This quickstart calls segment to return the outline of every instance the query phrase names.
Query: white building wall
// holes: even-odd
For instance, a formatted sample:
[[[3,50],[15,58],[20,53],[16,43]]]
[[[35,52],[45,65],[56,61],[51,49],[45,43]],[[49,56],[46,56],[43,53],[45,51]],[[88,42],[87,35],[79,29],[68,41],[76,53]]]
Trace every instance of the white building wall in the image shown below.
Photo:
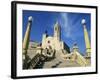
[[[53,48],[51,49],[60,50],[65,48],[62,46],[64,46],[63,42],[58,40],[54,37],[48,36],[50,37],[48,37],[44,39],[43,38],[42,44],[42,48],[45,49],[47,47],[51,46]]]

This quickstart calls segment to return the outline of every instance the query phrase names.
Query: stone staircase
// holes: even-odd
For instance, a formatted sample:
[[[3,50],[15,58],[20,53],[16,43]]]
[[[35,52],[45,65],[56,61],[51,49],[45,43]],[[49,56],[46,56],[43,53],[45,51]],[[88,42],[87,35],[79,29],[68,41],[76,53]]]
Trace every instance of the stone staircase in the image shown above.
[[[63,52],[62,54],[62,51],[56,51],[55,55],[56,55],[55,59],[52,60],[48,62],[45,62],[44,66],[42,67],[45,68],[57,68],[70,67],[76,67],[81,66],[76,62],[78,61],[65,60],[62,56]]]
[[[40,62],[40,59],[39,58],[40,58],[40,56],[36,54],[36,50],[31,50],[28,52],[28,55],[31,57],[32,60],[30,64],[31,64],[31,68],[34,68],[36,64],[40,64],[40,65],[37,65],[37,67],[36,68],[64,68],[64,67],[80,67],[80,66],[85,66],[86,63],[85,63],[85,59],[80,55],[80,53],[73,53],[77,55],[77,59],[75,60],[66,59],[63,57],[65,53],[62,52],[61,50],[60,51],[56,51],[56,53],[55,53],[55,58],[49,61],[45,61],[42,63],[41,64],[37,62]],[[35,54],[33,55],[33,54]],[[39,67],[40,66],[40,67]]]

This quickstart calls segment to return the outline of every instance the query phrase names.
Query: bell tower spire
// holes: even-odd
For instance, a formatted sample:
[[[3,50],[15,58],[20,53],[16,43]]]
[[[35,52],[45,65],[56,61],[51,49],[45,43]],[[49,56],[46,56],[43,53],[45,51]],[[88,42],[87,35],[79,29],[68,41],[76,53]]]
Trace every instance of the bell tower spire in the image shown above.
[[[60,41],[61,32],[60,27],[58,23],[58,20],[54,26],[54,37],[58,40]]]

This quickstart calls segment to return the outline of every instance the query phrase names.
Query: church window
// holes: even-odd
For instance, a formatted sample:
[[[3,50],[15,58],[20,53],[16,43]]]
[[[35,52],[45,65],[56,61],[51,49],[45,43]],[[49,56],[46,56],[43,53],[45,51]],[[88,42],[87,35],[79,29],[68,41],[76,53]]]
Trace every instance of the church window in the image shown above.
[[[47,42],[50,43],[50,41]]]
[[[57,27],[55,27],[56,32],[57,31]]]

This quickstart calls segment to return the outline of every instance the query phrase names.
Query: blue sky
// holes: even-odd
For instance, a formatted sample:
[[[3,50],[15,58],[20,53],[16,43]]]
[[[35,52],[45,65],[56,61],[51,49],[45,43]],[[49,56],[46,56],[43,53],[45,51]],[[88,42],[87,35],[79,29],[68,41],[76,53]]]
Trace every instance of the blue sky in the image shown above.
[[[86,24],[89,35],[89,39],[91,36],[91,15],[86,13],[77,13],[73,12],[75,13],[71,12],[73,13],[65,12],[55,12],[39,11],[35,11],[23,10],[23,35],[22,35],[24,39],[24,37],[27,25],[29,15],[30,16],[34,17],[33,18],[32,26],[30,36],[30,40],[38,42],[41,42],[42,38],[42,35],[45,31],[46,29],[48,33],[48,35],[53,36],[54,31],[53,28],[54,30],[54,25],[56,22],[57,20],[58,22],[61,27],[61,40],[65,42],[71,49],[74,43],[78,43],[77,44],[79,48],[81,53],[84,54],[85,52],[85,46],[84,35],[83,28],[81,22],[82,19],[84,18],[86,20]]]

